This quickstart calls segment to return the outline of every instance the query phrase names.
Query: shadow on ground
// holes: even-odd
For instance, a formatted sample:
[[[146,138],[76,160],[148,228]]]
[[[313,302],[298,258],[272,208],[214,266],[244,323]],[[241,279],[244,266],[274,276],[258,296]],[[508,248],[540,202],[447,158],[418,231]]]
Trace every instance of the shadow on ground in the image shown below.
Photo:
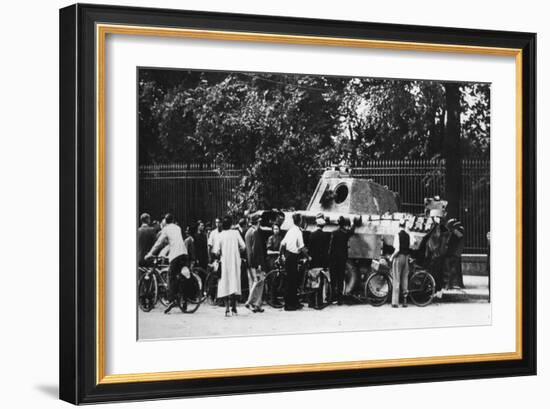
[[[58,385],[35,385],[35,389],[43,393],[43,394],[55,399],[58,399],[59,395],[59,390]]]

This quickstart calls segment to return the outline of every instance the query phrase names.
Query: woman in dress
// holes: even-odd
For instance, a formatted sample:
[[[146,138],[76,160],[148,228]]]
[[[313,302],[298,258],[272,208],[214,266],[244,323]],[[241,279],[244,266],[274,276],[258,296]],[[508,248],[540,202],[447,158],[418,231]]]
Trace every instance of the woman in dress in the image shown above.
[[[231,229],[232,225],[232,220],[229,216],[225,216],[222,222],[222,230],[214,244],[213,251],[221,261],[221,276],[218,283],[218,298],[224,298],[226,309],[225,314],[227,318],[230,314],[237,315],[236,301],[241,292],[241,261],[240,252],[245,249],[245,244],[238,230]]]

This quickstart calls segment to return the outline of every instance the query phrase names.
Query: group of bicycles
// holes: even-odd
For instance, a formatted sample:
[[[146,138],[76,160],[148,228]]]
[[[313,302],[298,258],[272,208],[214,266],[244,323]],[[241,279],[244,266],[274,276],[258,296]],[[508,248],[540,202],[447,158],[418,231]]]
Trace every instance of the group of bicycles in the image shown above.
[[[346,279],[344,284],[344,298],[350,303],[369,304],[376,307],[381,306],[391,301],[393,285],[389,260],[385,258],[381,262],[377,261],[377,269],[372,269],[357,280]],[[315,309],[323,309],[334,301],[330,272],[329,268],[309,268],[307,258],[299,262],[298,270],[300,277],[298,291],[300,302],[305,303]],[[412,303],[421,307],[429,305],[433,301],[436,291],[436,283],[434,277],[427,271],[420,268],[411,259],[409,277],[408,296]],[[264,297],[265,302],[272,307],[279,308],[284,307],[284,296],[286,285],[286,271],[278,260],[274,269],[265,276]]]
[[[159,303],[166,307],[171,303],[168,297],[169,264],[167,259],[163,257],[153,257],[150,266],[140,266],[137,293],[139,306],[142,311],[149,312]],[[178,307],[185,313],[193,313],[198,309],[205,298],[204,291],[204,270],[199,268],[185,268],[176,276],[178,281],[174,287],[175,291],[175,301]]]
[[[220,268],[219,262],[208,264],[206,269],[196,266],[189,268],[185,267],[176,277],[178,281],[174,287],[176,305],[185,313],[195,313],[203,302],[213,305],[222,305],[224,301],[217,298],[217,290]],[[382,259],[376,262],[377,267],[372,269],[351,286],[346,283],[345,297],[354,302],[368,304],[375,306],[381,306],[391,301],[392,281],[388,260]],[[164,306],[168,306],[168,259],[161,257],[154,257],[150,266],[139,267],[138,294],[138,305],[143,312],[150,312],[159,302]],[[333,303],[332,283],[329,268],[309,268],[308,259],[301,259],[298,266],[299,277],[298,296],[300,301],[315,309],[322,309]],[[408,295],[411,302],[418,306],[425,306],[431,303],[436,293],[436,285],[434,277],[428,271],[419,268],[411,261],[410,268]],[[274,261],[273,269],[266,274],[264,285],[264,301],[273,308],[283,308],[287,279],[287,274],[281,261],[278,259]],[[245,281],[242,286],[241,302],[246,302],[248,295],[248,286]]]

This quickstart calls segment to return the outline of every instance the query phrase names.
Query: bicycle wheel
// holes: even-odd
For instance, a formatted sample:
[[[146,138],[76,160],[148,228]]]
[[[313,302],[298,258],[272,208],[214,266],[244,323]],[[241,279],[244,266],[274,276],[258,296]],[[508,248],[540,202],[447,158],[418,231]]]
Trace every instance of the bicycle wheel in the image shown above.
[[[364,285],[364,297],[368,303],[374,306],[380,306],[386,303],[390,299],[392,291],[392,285],[391,280],[387,274],[381,273],[374,273],[369,276]]]
[[[201,303],[205,300],[207,296],[206,289],[206,284],[208,276],[208,273],[203,268],[199,267],[194,267],[193,270],[193,274],[195,274],[200,278],[201,282],[201,288],[200,301]]]
[[[320,277],[319,287],[314,295],[316,297],[313,309],[320,310],[331,304],[332,298],[332,288],[330,283],[327,277],[323,274],[321,274]]]
[[[159,278],[158,283],[158,298],[162,305],[166,307],[170,304],[169,300],[168,299],[168,271],[169,270],[165,269],[158,273]]]
[[[148,312],[152,310],[156,304],[157,300],[157,283],[156,276],[151,273],[144,273],[140,279],[138,285],[138,303],[141,310],[145,312]]]
[[[284,305],[284,297],[286,282],[286,276],[282,271],[274,270],[266,275],[264,283],[264,299],[267,303],[269,305],[274,308],[282,308]]]
[[[185,298],[187,303],[186,310],[182,311],[188,313],[194,313],[199,307],[202,302],[203,298],[203,290],[202,281],[199,275],[193,272],[189,279],[180,281],[184,288],[180,290],[185,294]]]
[[[204,298],[207,303],[214,306],[218,305],[217,291],[218,285],[218,279],[217,275],[213,273],[209,273],[206,279],[205,284],[203,290],[204,294]]]
[[[412,275],[409,281],[408,290],[408,294],[410,299],[415,305],[423,307],[431,303],[434,297],[435,293],[435,281],[432,275],[424,271],[418,271]]]

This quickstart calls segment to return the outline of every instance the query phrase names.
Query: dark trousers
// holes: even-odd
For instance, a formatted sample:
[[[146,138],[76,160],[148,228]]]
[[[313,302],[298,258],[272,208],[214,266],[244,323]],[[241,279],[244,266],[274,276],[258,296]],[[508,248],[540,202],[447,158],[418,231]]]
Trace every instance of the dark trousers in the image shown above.
[[[444,278],[442,273],[443,265],[443,259],[442,257],[438,257],[434,259],[433,259],[430,264],[428,269],[430,273],[434,278],[436,285],[436,291],[438,291],[442,290],[444,283]]]
[[[178,291],[178,285],[180,282],[183,283],[186,281],[181,274],[181,269],[187,265],[188,259],[188,255],[182,254],[171,261],[169,265],[168,278],[168,287],[167,296],[170,301],[175,301],[176,296]]]
[[[333,263],[330,268],[331,280],[334,298],[336,300],[340,300],[343,295],[343,286],[345,277],[346,259],[342,260],[338,260]]]
[[[299,300],[297,295],[298,279],[298,271],[297,267],[298,259],[298,255],[287,251],[285,253],[286,286],[285,291],[285,308],[296,308],[299,304]]]
[[[444,280],[446,290],[447,289],[456,286],[464,288],[462,273],[461,268],[461,261],[460,257],[453,255],[445,257],[443,264]]]

